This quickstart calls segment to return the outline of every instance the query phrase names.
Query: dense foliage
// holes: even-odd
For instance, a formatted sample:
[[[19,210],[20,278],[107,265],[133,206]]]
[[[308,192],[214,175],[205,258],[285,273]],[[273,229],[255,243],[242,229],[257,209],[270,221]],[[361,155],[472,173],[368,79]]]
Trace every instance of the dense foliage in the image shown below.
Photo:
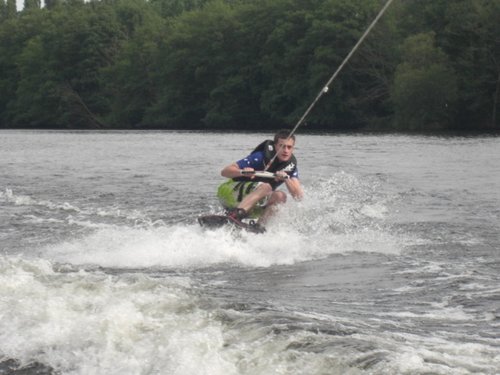
[[[43,8],[38,0],[25,0],[23,11],[15,11],[15,0],[0,0],[0,127],[119,128],[134,127],[232,129],[274,128],[294,125],[373,19],[385,1],[379,0],[107,0],[86,2],[79,0],[46,0]],[[452,130],[461,129],[480,130],[500,128],[497,111],[500,95],[500,0],[396,0],[306,120],[310,128],[337,129]]]

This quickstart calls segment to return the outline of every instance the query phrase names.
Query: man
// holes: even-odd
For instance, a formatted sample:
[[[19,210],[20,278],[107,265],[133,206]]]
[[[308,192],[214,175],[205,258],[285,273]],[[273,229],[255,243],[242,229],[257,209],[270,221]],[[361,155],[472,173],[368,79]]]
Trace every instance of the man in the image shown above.
[[[295,143],[295,135],[289,136],[289,131],[281,130],[276,133],[273,140],[264,141],[247,157],[229,165],[222,169],[221,176],[231,179],[219,187],[218,196],[222,204],[228,211],[228,216],[232,219],[238,221],[246,217],[253,217],[260,215],[258,226],[265,224],[277,205],[286,202],[287,196],[285,192],[276,190],[283,182],[294,199],[302,199],[303,191],[298,176],[297,162],[293,154]],[[275,173],[275,179],[262,178],[251,175],[243,175],[243,173],[250,173],[254,171],[266,171]]]

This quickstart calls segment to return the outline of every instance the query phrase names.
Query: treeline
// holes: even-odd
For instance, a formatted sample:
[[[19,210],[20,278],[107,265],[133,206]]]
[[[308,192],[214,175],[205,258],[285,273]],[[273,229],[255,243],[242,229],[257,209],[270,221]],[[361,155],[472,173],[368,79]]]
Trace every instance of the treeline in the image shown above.
[[[100,128],[265,129],[294,125],[382,7],[386,0],[108,0],[84,2],[80,0],[44,0],[25,0],[23,11],[16,11],[15,0],[0,0],[0,127]],[[500,129],[498,111],[500,96],[500,0],[396,0],[308,117],[307,122],[312,129],[475,130]]]

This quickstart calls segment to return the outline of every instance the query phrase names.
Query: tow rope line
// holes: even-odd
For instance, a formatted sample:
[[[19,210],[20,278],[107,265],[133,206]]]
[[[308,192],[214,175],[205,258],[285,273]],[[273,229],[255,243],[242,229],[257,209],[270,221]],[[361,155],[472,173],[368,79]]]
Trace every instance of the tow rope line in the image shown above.
[[[388,0],[384,6],[379,12],[375,18],[349,53],[318,94],[315,99],[310,105],[287,137],[287,140],[289,140],[304,121],[321,97],[329,91],[329,87],[352,56],[365,39],[393,1],[394,0]],[[279,150],[278,151],[268,164],[265,169],[266,171],[276,158],[278,154]]]

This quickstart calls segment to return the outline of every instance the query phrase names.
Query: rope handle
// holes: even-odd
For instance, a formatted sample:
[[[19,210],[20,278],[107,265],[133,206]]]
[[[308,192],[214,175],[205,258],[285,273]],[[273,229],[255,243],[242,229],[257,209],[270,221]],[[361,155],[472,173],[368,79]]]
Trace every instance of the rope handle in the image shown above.
[[[280,177],[275,173],[274,173],[266,171],[255,171],[241,170],[241,174],[244,176],[253,176],[261,178],[274,179]],[[287,175],[283,178],[285,179],[289,179],[291,177]]]

